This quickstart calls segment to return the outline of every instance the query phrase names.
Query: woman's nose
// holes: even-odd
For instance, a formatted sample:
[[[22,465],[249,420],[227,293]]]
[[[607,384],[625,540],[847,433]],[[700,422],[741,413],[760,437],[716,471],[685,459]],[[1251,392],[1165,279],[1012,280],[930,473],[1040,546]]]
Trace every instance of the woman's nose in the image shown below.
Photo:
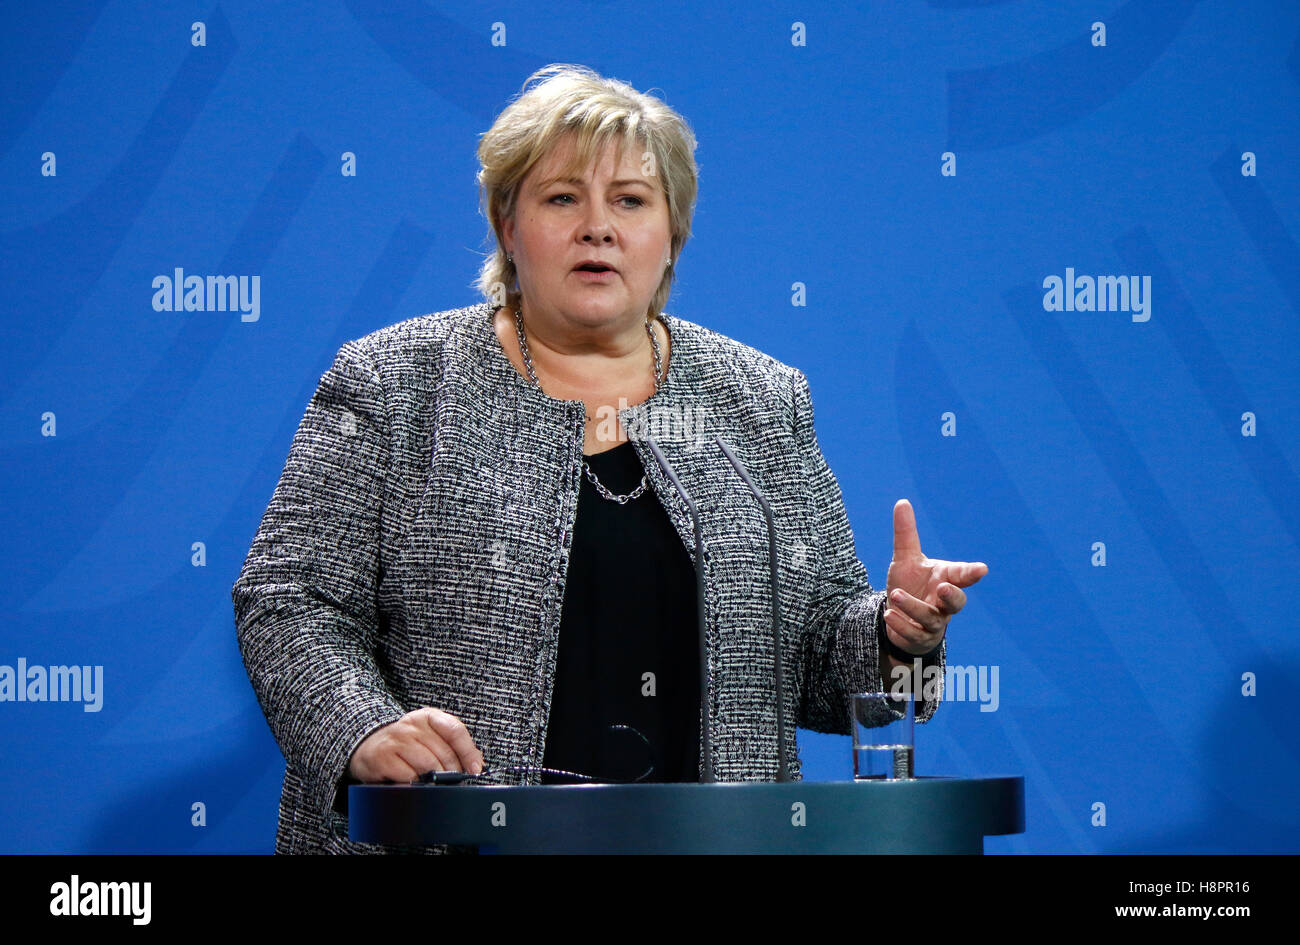
[[[588,208],[582,224],[584,239],[610,240],[611,236],[611,229],[608,217],[608,209],[598,202],[592,201],[588,203]]]

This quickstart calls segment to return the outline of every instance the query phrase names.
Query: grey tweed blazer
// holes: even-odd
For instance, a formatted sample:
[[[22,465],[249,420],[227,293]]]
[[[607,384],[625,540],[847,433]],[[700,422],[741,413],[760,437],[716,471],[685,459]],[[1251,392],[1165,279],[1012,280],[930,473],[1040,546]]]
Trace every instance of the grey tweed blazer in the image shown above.
[[[275,849],[277,853],[438,851],[348,841],[346,815],[336,802],[352,752],[370,732],[421,706],[436,706],[462,719],[490,766],[541,765],[556,664],[559,624],[580,484],[584,404],[553,399],[520,375],[506,358],[491,324],[495,307],[486,303],[406,320],[344,344],[322,378],[293,439],[286,464],[232,592],[238,640],[251,683],[286,762]],[[773,780],[778,768],[766,524],[760,509],[712,439],[720,433],[771,504],[779,539],[787,718],[814,731],[846,733],[848,693],[879,688],[878,643],[884,600],[858,559],[838,484],[818,446],[807,377],[771,357],[690,321],[663,314],[671,339],[668,377],[649,401],[621,413],[626,427],[654,438],[697,503],[704,539],[713,763],[720,780]],[[694,532],[685,508],[643,441],[634,442],[650,483],[694,561]],[[919,712],[928,720],[942,692]],[[943,664],[943,648],[925,662]]]

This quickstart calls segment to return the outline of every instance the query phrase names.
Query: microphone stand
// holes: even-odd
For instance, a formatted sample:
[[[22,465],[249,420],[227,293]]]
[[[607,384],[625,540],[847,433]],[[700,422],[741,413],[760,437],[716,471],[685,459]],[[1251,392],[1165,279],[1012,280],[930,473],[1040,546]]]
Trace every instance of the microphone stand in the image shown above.
[[[777,782],[789,782],[787,737],[785,719],[785,684],[781,637],[780,595],[774,519],[769,505],[755,485],[739,460],[720,437],[715,437],[715,442],[734,467],[761,507],[767,523],[771,592],[771,626],[775,652],[775,677],[777,694],[778,762]]]
[[[700,659],[701,743],[704,761],[701,783],[715,783],[711,741],[711,710],[709,701],[708,670],[708,654],[705,613],[704,572],[704,550],[700,520],[695,504],[680,481],[671,465],[658,446],[652,439],[646,438],[645,442],[671,484],[685,503],[693,525],[696,549],[695,560],[697,613]]]

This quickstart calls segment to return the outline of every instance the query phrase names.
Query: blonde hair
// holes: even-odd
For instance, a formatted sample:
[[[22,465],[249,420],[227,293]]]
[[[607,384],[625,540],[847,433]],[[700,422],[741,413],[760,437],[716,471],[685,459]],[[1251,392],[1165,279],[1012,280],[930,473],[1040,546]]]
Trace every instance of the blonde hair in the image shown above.
[[[668,205],[673,265],[667,268],[647,312],[648,319],[658,316],[668,300],[678,258],[688,239],[698,190],[698,169],[693,155],[698,143],[686,120],[658,98],[639,92],[620,80],[606,78],[585,66],[552,63],[527,78],[519,95],[504,109],[481,139],[477,150],[481,168],[477,175],[483,207],[496,241],[495,249],[486,257],[474,285],[488,300],[495,300],[504,285],[506,304],[518,304],[517,268],[506,256],[501,222],[513,215],[520,186],[533,166],[551,152],[565,136],[576,133],[576,147],[568,167],[560,173],[577,175],[587,168],[609,142],[616,141],[620,150],[632,144],[651,156]]]

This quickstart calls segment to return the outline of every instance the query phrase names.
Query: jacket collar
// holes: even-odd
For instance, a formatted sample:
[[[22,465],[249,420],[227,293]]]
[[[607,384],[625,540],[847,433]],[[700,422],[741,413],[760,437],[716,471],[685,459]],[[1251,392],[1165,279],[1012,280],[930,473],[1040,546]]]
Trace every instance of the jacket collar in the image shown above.
[[[691,323],[662,312],[660,316],[670,335],[671,347],[667,374],[657,391],[643,402],[620,411],[620,417],[652,487],[681,538],[694,564],[696,556],[693,525],[686,507],[662,470],[644,437],[652,436],[684,485],[697,500],[704,497],[712,485],[726,480],[725,460],[718,451],[702,444],[698,436],[684,439],[682,419],[709,403],[710,392],[701,385],[700,348]],[[580,481],[585,407],[581,401],[562,401],[549,396],[517,371],[504,352],[491,321],[498,306],[487,302],[472,311],[473,349],[477,356],[474,370],[486,401],[505,411],[519,411],[506,426],[518,431],[520,423],[532,428],[547,426],[556,432],[554,459],[570,464],[574,506]],[[535,462],[550,461],[538,455]],[[572,528],[572,509],[567,520]]]
[[[493,327],[493,317],[499,307],[490,302],[484,302],[472,311],[472,333],[478,360],[490,388],[512,390],[512,394],[520,398],[520,404],[560,420],[571,420],[585,410],[581,401],[566,401],[553,398],[520,374],[507,357]],[[639,405],[629,407],[619,413],[625,427],[640,410],[662,410],[693,401],[690,391],[690,359],[693,348],[686,321],[662,312],[660,317],[670,336],[670,350],[667,373],[658,390]]]

